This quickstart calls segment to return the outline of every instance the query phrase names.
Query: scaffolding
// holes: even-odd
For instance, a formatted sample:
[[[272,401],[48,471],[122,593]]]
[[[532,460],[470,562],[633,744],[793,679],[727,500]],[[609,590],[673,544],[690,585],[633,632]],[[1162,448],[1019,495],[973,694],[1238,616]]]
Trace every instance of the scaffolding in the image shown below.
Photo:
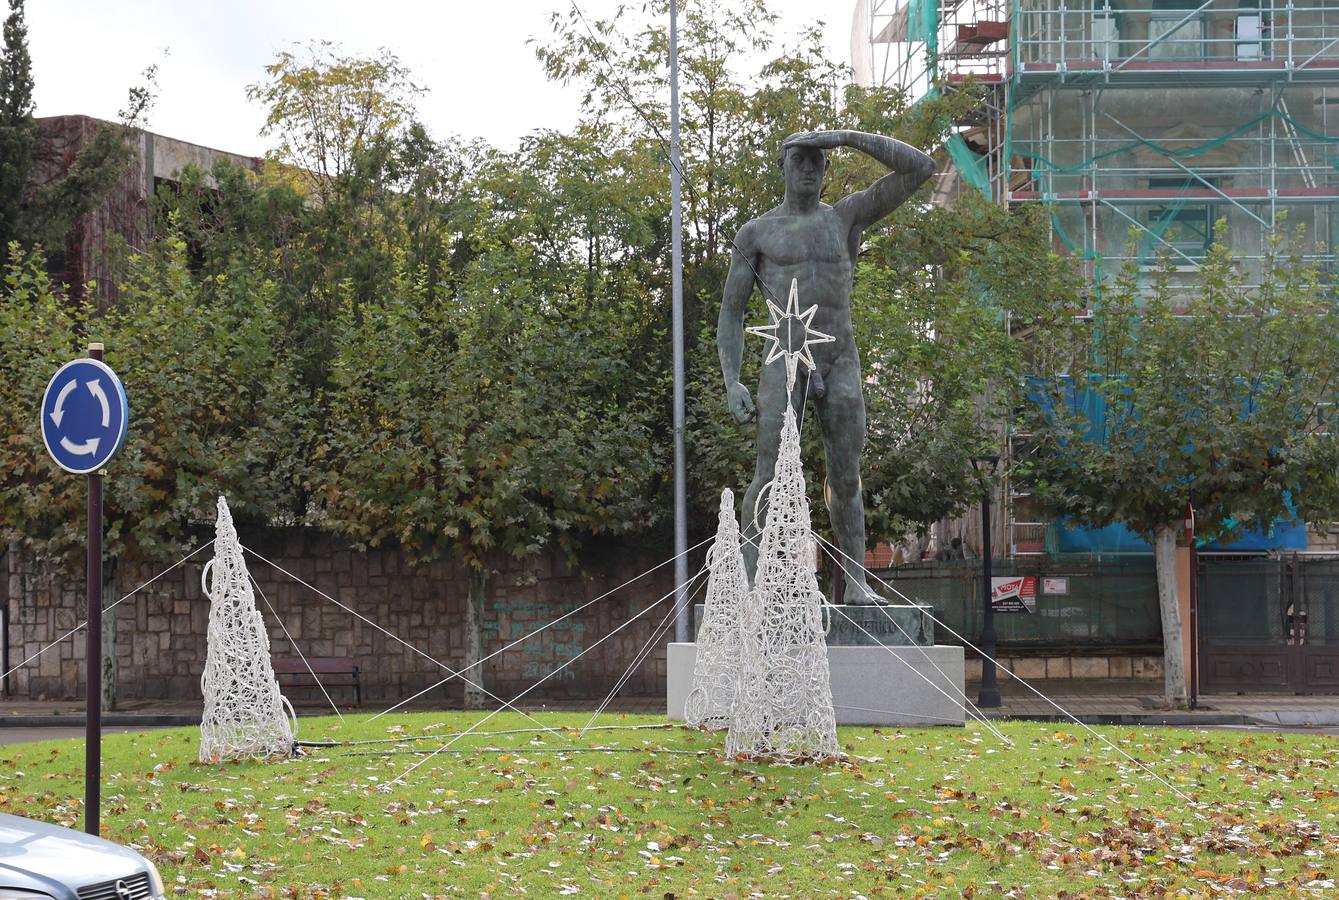
[[[1298,254],[1326,271],[1335,271],[1339,229],[1339,0],[858,0],[852,38],[857,81],[902,89],[912,101],[972,84],[986,99],[947,142],[953,164],[941,178],[934,200],[946,204],[963,190],[975,190],[1001,204],[1045,203],[1055,244],[1081,261],[1093,297],[1128,263],[1146,270],[1169,261],[1179,282],[1190,285],[1214,237],[1216,222],[1226,221],[1226,239],[1248,280],[1263,258],[1269,235],[1280,222],[1303,237]],[[1025,491],[1006,489],[1011,554],[1042,553],[1053,543],[1041,510],[1033,509]]]

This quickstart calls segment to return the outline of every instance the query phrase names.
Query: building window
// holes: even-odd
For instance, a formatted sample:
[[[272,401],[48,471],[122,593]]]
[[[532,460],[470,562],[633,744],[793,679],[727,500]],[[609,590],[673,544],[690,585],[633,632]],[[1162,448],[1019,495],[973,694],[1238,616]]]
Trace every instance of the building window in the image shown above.
[[[1236,59],[1246,61],[1263,59],[1263,42],[1265,27],[1264,18],[1253,2],[1243,2],[1235,20],[1235,51]]]
[[[1119,31],[1116,17],[1109,7],[1104,8],[1100,7],[1092,21],[1092,55],[1094,59],[1107,61],[1119,58]]]
[[[1177,251],[1193,259],[1204,258],[1213,241],[1215,218],[1215,205],[1200,198],[1173,199],[1150,210],[1147,216],[1147,228],[1152,235],[1151,248],[1155,254],[1166,252],[1175,256]],[[1154,190],[1173,191],[1184,189],[1205,189],[1205,183],[1187,176],[1183,178],[1149,178],[1149,187]],[[1206,179],[1211,185],[1215,179]]]
[[[1188,0],[1155,0],[1149,24],[1149,37],[1150,45],[1146,53],[1150,59],[1204,59],[1205,20],[1202,12],[1196,12],[1200,4]]]

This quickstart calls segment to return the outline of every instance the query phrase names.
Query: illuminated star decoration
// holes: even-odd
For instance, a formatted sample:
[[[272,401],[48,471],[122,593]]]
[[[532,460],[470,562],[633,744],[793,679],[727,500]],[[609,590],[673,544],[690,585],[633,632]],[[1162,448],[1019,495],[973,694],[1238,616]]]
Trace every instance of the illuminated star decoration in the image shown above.
[[[810,324],[818,308],[816,304],[800,313],[798,306],[798,279],[792,279],[786,309],[782,310],[768,297],[767,302],[771,321],[770,325],[748,327],[746,331],[773,342],[764,364],[769,365],[780,357],[785,357],[788,389],[793,388],[799,361],[803,361],[810,372],[817,367],[809,347],[813,345],[834,342],[836,337],[811,329]],[[804,341],[796,347],[792,335],[803,334]]]

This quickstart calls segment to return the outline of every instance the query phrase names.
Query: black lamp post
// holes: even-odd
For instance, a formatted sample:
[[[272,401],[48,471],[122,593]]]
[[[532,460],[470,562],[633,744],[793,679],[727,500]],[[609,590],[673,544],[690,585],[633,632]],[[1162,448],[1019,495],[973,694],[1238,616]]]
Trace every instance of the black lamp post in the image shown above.
[[[997,681],[997,670],[995,660],[997,639],[992,601],[991,486],[984,476],[977,463],[986,463],[989,467],[985,474],[992,474],[999,461],[999,456],[992,455],[972,458],[971,462],[982,483],[983,491],[982,499],[983,625],[980,640],[982,656],[982,674],[977,705],[982,708],[997,708],[1001,706],[1001,698]]]

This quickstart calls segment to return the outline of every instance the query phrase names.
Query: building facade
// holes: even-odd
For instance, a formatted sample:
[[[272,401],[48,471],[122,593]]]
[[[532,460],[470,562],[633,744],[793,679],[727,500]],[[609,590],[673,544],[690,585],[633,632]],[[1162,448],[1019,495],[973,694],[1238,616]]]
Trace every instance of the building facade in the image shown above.
[[[52,278],[69,286],[72,295],[82,296],[86,285],[94,284],[92,299],[102,306],[117,295],[108,251],[110,237],[117,235],[131,248],[144,248],[153,231],[153,197],[160,186],[176,184],[182,171],[190,164],[208,175],[218,161],[225,160],[250,171],[260,171],[261,159],[219,150],[142,130],[135,130],[126,135],[133,158],[101,203],[73,223],[62,248],[50,248],[48,267]],[[37,140],[34,155],[34,179],[47,183],[65,175],[102,128],[124,128],[118,124],[88,116],[69,115],[37,118]]]

